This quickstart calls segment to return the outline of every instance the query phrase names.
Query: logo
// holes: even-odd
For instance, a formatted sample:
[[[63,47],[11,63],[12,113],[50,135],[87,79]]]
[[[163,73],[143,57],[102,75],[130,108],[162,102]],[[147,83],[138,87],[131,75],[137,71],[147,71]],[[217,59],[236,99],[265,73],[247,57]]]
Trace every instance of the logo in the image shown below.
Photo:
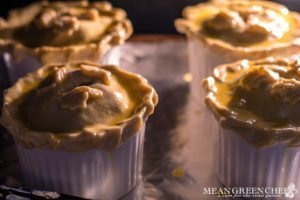
[[[296,185],[294,183],[290,183],[287,188],[287,191],[285,193],[285,197],[293,199],[294,198],[296,193],[298,192],[296,188]]]
[[[205,187],[203,190],[203,194],[206,195],[212,195],[216,197],[225,198],[263,198],[261,199],[268,198],[281,198],[283,197],[293,199],[295,198],[298,191],[295,184],[294,183],[290,183],[287,187]]]

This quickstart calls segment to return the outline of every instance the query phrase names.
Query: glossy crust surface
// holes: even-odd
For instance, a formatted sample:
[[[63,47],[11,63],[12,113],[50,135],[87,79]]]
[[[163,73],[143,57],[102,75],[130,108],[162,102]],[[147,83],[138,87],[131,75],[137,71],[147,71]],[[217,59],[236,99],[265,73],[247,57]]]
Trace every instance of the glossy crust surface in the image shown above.
[[[237,0],[225,0],[223,1],[213,0],[207,3],[201,3],[195,6],[186,7],[183,12],[183,18],[175,20],[175,26],[179,32],[187,34],[187,36],[201,41],[215,52],[221,54],[234,60],[245,58],[254,59],[281,54],[291,54],[296,53],[299,49],[299,36],[300,18],[298,13],[289,11],[285,6],[273,2],[254,0],[255,1]]]
[[[114,66],[100,66],[95,64],[85,63],[73,63],[71,64],[46,66],[20,79],[14,86],[7,90],[4,99],[4,105],[1,122],[9,131],[14,137],[17,142],[28,148],[40,148],[61,149],[69,151],[76,151],[97,148],[108,150],[112,150],[118,147],[122,142],[136,133],[143,126],[150,114],[152,114],[158,101],[158,97],[154,89],[148,83],[145,79],[138,75],[124,71]]]
[[[13,10],[10,14],[7,20],[0,20],[0,51],[10,51],[17,60],[18,55],[27,54],[37,55],[44,64],[53,63],[64,63],[70,61],[80,61],[84,60],[97,61],[112,47],[121,44],[130,37],[133,31],[131,23],[128,19],[125,11],[121,9],[115,8],[108,2],[97,2],[91,3],[87,1],[50,2],[42,1],[21,9]]]
[[[221,65],[214,70],[214,75],[205,79],[203,82],[204,88],[206,89],[207,95],[205,100],[207,105],[214,114],[224,128],[232,129],[243,138],[252,144],[258,147],[263,147],[272,145],[281,142],[285,142],[292,146],[298,146],[300,142],[300,119],[299,115],[300,109],[300,90],[299,57],[287,59],[276,59],[270,58],[263,60],[251,61],[245,60],[230,64]]]

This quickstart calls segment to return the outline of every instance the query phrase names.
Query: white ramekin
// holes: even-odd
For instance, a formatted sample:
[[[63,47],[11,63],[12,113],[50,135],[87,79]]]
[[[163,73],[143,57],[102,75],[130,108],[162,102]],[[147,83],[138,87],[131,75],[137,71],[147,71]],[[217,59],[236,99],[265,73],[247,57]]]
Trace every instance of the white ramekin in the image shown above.
[[[143,154],[144,134],[144,127],[136,135],[128,139],[117,149],[111,152],[107,152],[102,150],[94,149],[82,152],[68,152],[60,150],[38,149],[27,149],[17,144],[18,154],[25,183],[28,187],[41,190],[61,192],[62,193],[85,198],[93,199],[115,200],[124,196],[136,186],[141,176]]]
[[[296,148],[292,148],[282,143],[277,144],[269,147],[261,148],[257,148],[242,138],[232,130],[220,128],[218,134],[215,145],[216,149],[215,154],[216,154],[215,167],[217,177],[224,186],[233,188],[234,187],[259,187],[266,188],[268,187],[287,188],[293,183],[298,191],[295,195],[294,199],[300,199],[300,147]],[[279,199],[284,199],[284,195],[283,197]]]
[[[20,51],[18,55],[13,55],[9,52],[8,51],[3,53],[4,63],[5,66],[8,72],[8,74],[11,84],[13,84],[20,78],[26,75],[26,74],[34,71],[45,65],[52,64],[65,64],[63,63],[43,63],[41,62],[39,57],[35,55],[25,51],[21,53]],[[113,47],[109,50],[99,59],[97,63],[100,64],[109,64],[116,65],[118,66],[120,62],[120,46],[116,46],[114,47]],[[79,60],[73,60],[76,61],[81,61]],[[87,60],[81,60],[84,61],[89,61]]]
[[[283,58],[288,56],[288,57],[299,54],[300,45],[300,41],[295,42],[295,44],[288,46],[278,46],[270,47],[265,49],[261,48],[255,49],[249,49],[245,48],[228,49],[212,42],[207,42],[203,41],[196,36],[192,35],[188,37],[188,48],[189,66],[190,72],[192,76],[192,80],[190,85],[191,93],[196,100],[202,104],[205,96],[205,92],[201,88],[201,81],[205,78],[212,75],[214,68],[222,64],[230,63],[245,59],[254,60],[260,59],[268,57],[278,57]]]
[[[205,107],[204,103],[205,91],[202,89],[201,82],[203,79],[213,74],[213,69],[217,66],[221,64],[227,63],[233,61],[231,60],[225,59],[221,54],[220,56],[217,52],[213,52],[211,48],[207,47],[207,45],[197,38],[192,37],[188,37],[188,50],[189,68],[192,78],[191,85],[190,83],[191,95],[192,95],[194,100],[198,102],[201,106]]]
[[[192,79],[190,83],[190,94],[192,103],[196,105],[200,115],[199,120],[199,124],[201,124],[201,130],[199,131],[206,133],[206,132],[211,133],[213,129],[217,128],[217,124],[210,112],[207,108],[204,100],[206,95],[206,91],[202,87],[201,81],[205,78],[212,75],[214,68],[221,63],[226,62],[220,56],[211,51],[211,49],[206,46],[203,42],[196,38],[190,37],[188,39],[188,49],[189,69]]]

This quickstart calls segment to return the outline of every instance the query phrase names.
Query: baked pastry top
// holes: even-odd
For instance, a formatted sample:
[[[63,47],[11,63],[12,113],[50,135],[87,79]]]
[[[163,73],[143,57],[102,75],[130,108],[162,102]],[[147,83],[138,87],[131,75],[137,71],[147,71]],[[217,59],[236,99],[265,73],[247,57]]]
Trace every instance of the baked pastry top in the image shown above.
[[[203,85],[207,92],[206,101],[207,105],[216,116],[223,127],[235,130],[239,134],[245,139],[251,143],[259,147],[268,146],[280,142],[288,142],[290,146],[299,145],[300,139],[300,119],[299,115],[300,109],[300,63],[299,58],[279,59],[268,58],[264,60],[251,61],[245,60],[230,64],[221,65],[214,70],[214,75],[204,80]]]
[[[7,92],[4,98],[4,107],[1,122],[13,135],[15,139],[28,148],[37,147],[57,148],[67,150],[78,150],[94,148],[102,148],[107,150],[111,150],[116,148],[125,140],[136,133],[141,128],[148,117],[153,112],[158,99],[156,92],[141,76],[124,71],[114,66],[99,66],[94,64],[84,63],[71,63],[73,64],[47,66],[37,71],[22,78],[12,87]]]
[[[105,64],[104,57],[112,48],[124,43],[133,33],[133,29],[130,20],[128,19],[125,11],[121,9],[112,7],[110,3],[105,1],[97,2],[90,2],[86,0],[77,1],[55,1],[51,2],[45,1],[34,3],[24,8],[14,10],[10,12],[7,20],[0,19],[0,52],[8,52],[14,60],[16,62],[26,59],[31,63],[37,63],[38,65],[59,64],[70,62],[88,61]]]
[[[41,1],[43,2],[35,3],[22,9],[13,10],[7,20],[8,21],[3,20],[0,24],[0,38],[4,38],[19,42],[25,46],[33,48],[43,46],[60,47],[74,45],[80,45],[90,43],[97,43],[103,40],[111,40],[112,43],[117,44],[127,39],[132,33],[132,27],[130,22],[127,18],[126,13],[122,9],[114,8],[107,2],[97,2],[91,3],[87,1],[81,1],[53,2]]]
[[[299,29],[300,25],[299,14],[290,11],[284,6],[270,1],[256,0],[249,1],[245,0],[213,0],[206,3],[201,3],[195,6],[188,6],[183,12],[184,19],[177,19],[175,24],[178,30],[179,31],[187,34],[196,36],[208,42],[214,42],[227,47],[228,48],[236,47],[249,48],[264,48],[292,42],[300,36]]]

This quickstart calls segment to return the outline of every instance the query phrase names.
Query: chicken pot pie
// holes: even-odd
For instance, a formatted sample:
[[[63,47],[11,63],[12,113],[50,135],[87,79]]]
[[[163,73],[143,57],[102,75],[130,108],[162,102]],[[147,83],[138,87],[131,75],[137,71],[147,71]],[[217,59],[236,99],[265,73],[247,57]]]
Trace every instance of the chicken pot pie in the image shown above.
[[[43,65],[54,63],[58,64],[61,63],[81,61],[89,61],[107,64],[118,64],[119,53],[117,47],[130,37],[133,31],[131,23],[128,19],[124,10],[112,7],[110,3],[106,2],[94,2],[82,1],[52,2],[42,1],[21,9],[12,10],[7,20],[1,20],[0,27],[0,51],[5,54],[5,58],[10,77],[13,83],[19,78],[27,73],[35,70]]]
[[[297,177],[299,173],[298,161],[300,136],[299,121],[299,112],[300,106],[298,94],[300,94],[299,57],[286,59],[272,58],[251,61],[247,60],[240,61],[235,63],[222,65],[216,68],[213,75],[204,80],[204,87],[207,93],[206,100],[207,106],[215,116],[219,124],[219,129],[216,129],[217,141],[215,146],[216,164],[216,174],[219,180],[225,185],[229,187],[281,187],[285,188],[292,187],[299,190],[299,181]],[[299,197],[298,193],[295,198]]]
[[[102,66],[84,62],[59,65],[46,66],[22,78],[13,86],[7,90],[4,99],[4,106],[1,121],[2,125],[12,134],[15,140],[24,177],[27,186],[48,191],[55,191],[91,199],[117,199],[122,197],[134,187],[138,182],[142,164],[144,129],[147,118],[153,113],[158,100],[157,94],[144,78],[136,74],[127,72],[115,66],[108,65]]]

